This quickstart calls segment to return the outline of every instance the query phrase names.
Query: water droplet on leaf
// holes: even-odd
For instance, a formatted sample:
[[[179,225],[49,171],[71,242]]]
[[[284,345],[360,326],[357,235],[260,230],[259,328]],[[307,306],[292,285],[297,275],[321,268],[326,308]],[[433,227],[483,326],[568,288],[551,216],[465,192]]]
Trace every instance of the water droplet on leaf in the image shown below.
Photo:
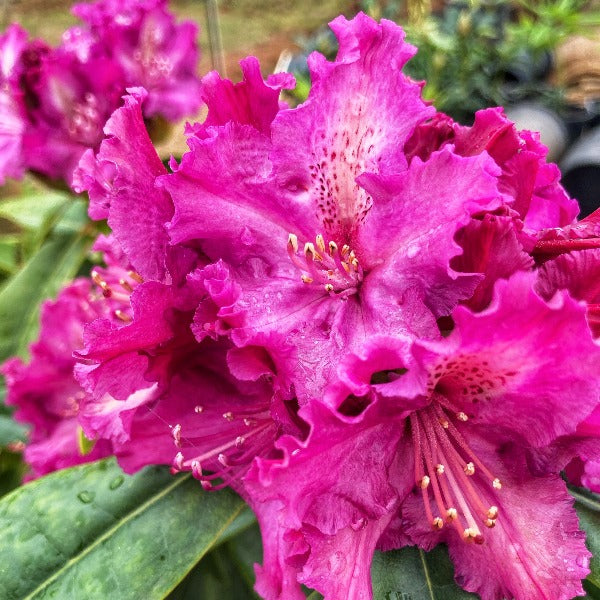
[[[118,488],[123,484],[124,480],[124,476],[123,475],[119,475],[116,477],[110,482],[109,487],[110,490],[114,490]]]
[[[92,502],[95,498],[95,494],[96,493],[85,490],[77,494],[77,498],[83,503],[87,504]]]

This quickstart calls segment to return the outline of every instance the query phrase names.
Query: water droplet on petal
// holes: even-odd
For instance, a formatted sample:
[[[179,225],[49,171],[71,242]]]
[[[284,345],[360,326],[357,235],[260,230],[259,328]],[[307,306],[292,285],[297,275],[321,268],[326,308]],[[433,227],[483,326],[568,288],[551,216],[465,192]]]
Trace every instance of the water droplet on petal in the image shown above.
[[[412,245],[407,248],[407,249],[406,253],[408,258],[414,258],[420,251],[420,247],[417,245]]]
[[[586,556],[581,555],[576,558],[576,563],[579,567],[584,568],[589,568],[589,558]]]
[[[344,570],[346,566],[346,558],[342,552],[338,551],[331,556],[328,562],[329,568],[332,575],[337,575],[341,574]]]

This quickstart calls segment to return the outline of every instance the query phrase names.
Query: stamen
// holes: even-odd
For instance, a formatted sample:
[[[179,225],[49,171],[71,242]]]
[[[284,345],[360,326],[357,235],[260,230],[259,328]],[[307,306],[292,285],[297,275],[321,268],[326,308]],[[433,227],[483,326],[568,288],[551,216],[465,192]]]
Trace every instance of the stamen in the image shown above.
[[[224,419],[230,422],[234,420],[234,416],[232,412],[226,412],[222,415]]]
[[[319,234],[316,237],[316,241],[317,247],[320,251],[324,253],[325,251],[325,244],[324,240],[323,235]]]
[[[204,409],[203,406],[199,405],[196,405],[194,409],[194,412],[198,414],[202,413]]]
[[[130,270],[128,273],[129,277],[138,283],[143,283],[144,280],[143,280],[142,276],[137,273],[137,272]]]
[[[304,252],[305,256],[308,261],[316,260],[320,260],[317,257],[319,256],[315,249],[314,245],[310,242],[306,242],[304,248]]]
[[[290,233],[288,237],[288,247],[292,252],[296,253],[298,250],[298,240],[296,235],[291,233]]]
[[[301,277],[302,282],[306,284],[310,284],[313,283],[313,279],[307,275],[303,274]]]
[[[411,415],[410,419],[415,455],[415,480],[421,491],[426,518],[434,529],[440,529],[444,522],[452,525],[465,541],[480,544],[485,542],[480,529],[483,525],[488,528],[494,528],[498,515],[498,507],[486,502],[479,485],[487,480],[489,493],[502,488],[499,479],[494,478],[473,452],[446,413],[442,402],[434,401],[428,408],[422,409]],[[468,417],[462,410],[452,410],[452,418],[464,422],[468,421]],[[430,488],[436,505],[443,518],[432,514],[429,495]],[[481,477],[472,483],[473,477],[478,473]]]
[[[126,323],[129,323],[133,321],[132,317],[131,317],[118,308],[114,312],[115,316],[120,320]]]
[[[179,470],[183,470],[183,465],[184,457],[182,453],[178,452],[175,457],[173,463],[175,467]]]
[[[172,428],[172,433],[175,445],[178,447],[181,447],[181,426],[182,425],[178,424]]]
[[[193,460],[191,464],[192,476],[197,479],[201,478],[203,474],[200,462],[196,460]]]

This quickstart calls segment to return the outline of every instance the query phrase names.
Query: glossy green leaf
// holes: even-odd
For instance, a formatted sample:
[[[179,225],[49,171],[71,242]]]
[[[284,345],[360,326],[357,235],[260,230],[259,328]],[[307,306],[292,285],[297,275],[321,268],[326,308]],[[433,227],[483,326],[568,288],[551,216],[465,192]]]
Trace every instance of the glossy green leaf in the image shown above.
[[[594,600],[600,600],[600,499],[594,494],[588,491],[581,489],[578,490],[572,489],[571,493],[576,499],[575,505],[578,515],[581,527],[586,533],[586,543],[593,556],[590,563],[590,573],[584,583],[584,587],[587,593],[587,597]]]
[[[12,355],[25,356],[28,344],[36,337],[39,325],[38,318],[40,304],[44,299],[54,296],[62,285],[74,277],[85,259],[91,240],[85,233],[73,233],[68,235],[61,235],[45,243],[37,254],[28,261],[22,270],[6,282],[0,291],[0,362]]]
[[[439,546],[427,553],[415,547],[407,547],[400,550],[382,553],[377,551],[374,558],[371,571],[374,595],[374,600],[476,600],[478,596],[463,590],[454,583],[454,570],[445,546]]]
[[[254,581],[254,562],[261,562],[262,550],[260,534],[258,527],[254,525],[227,542],[222,544],[207,554],[173,592],[168,596],[168,600],[259,600],[259,596],[253,591]]]
[[[45,598],[88,600],[115,598],[122,600],[162,600],[179,583],[198,560],[209,550],[244,507],[243,502],[231,491],[205,492],[190,475],[171,476],[167,467],[150,467],[134,476],[125,476],[111,458],[57,472],[20,488],[0,500],[0,597],[4,600],[29,600]]]

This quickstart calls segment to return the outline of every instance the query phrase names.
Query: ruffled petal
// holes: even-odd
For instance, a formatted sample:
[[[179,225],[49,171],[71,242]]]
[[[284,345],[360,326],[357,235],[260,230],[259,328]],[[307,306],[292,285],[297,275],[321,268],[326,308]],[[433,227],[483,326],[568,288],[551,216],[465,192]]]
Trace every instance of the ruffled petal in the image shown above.
[[[164,281],[166,276],[166,257],[168,238],[165,225],[173,215],[173,207],[168,194],[155,186],[155,179],[167,172],[153,147],[145,127],[141,107],[147,92],[141,89],[130,89],[130,96],[125,96],[125,106],[117,110],[105,126],[105,132],[108,138],[103,141],[94,164],[89,154],[83,158],[74,176],[77,191],[90,190],[92,201],[91,217],[106,216],[114,234],[138,272],[145,278]],[[136,222],[136,227],[131,226],[132,222]]]
[[[443,374],[437,384],[448,398],[479,423],[506,429],[523,437],[531,446],[546,446],[559,436],[572,433],[595,407],[600,396],[599,384],[589,375],[599,368],[600,348],[592,340],[585,318],[585,308],[561,291],[548,303],[534,292],[535,274],[521,272],[497,282],[495,299],[486,311],[474,314],[464,307],[457,308],[452,315],[456,325],[455,333],[447,341],[457,345],[442,367]]]
[[[340,41],[340,50],[335,62],[328,62],[321,54],[313,53],[309,59],[313,85],[307,101],[295,110],[281,112],[273,122],[272,133],[274,143],[273,160],[277,166],[277,176],[286,188],[296,191],[301,202],[310,207],[311,219],[315,213],[320,222],[318,227],[312,227],[342,244],[350,238],[371,208],[372,200],[367,192],[356,184],[356,177],[364,172],[400,172],[407,166],[402,147],[416,124],[432,114],[433,110],[420,99],[421,87],[402,73],[401,68],[416,50],[404,42],[403,30],[385,19],[379,24],[361,13],[350,21],[341,16],[330,24]]]

